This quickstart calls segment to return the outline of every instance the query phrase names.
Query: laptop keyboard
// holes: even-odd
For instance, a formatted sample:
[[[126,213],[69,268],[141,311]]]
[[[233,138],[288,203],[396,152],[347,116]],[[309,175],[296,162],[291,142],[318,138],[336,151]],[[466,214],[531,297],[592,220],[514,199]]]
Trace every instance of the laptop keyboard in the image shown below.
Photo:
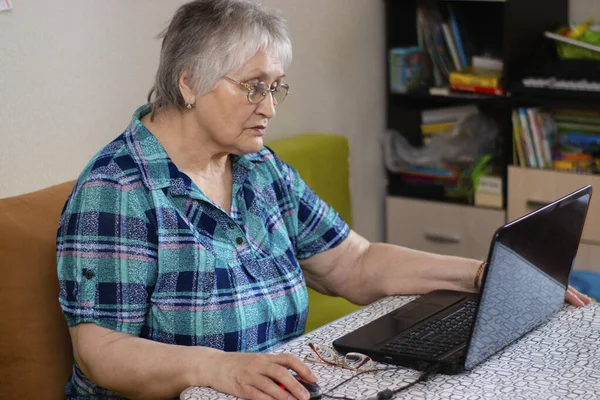
[[[381,350],[392,353],[397,353],[428,358],[436,358],[454,348],[458,345],[467,341],[473,319],[475,314],[476,300],[472,299],[464,303],[462,308],[442,319],[436,319],[401,337],[396,340],[385,345]]]

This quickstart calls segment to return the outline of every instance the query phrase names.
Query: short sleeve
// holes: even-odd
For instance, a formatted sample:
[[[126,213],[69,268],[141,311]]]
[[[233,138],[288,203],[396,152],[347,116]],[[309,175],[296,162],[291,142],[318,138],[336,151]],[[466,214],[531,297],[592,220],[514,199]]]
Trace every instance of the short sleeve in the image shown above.
[[[296,255],[297,259],[305,259],[319,253],[333,248],[339,245],[350,233],[350,228],[338,213],[312,190],[300,176],[298,172],[291,166],[282,162],[284,171],[288,177],[291,188],[292,198],[297,220],[297,228],[294,234],[295,238]]]
[[[147,197],[142,185],[131,187],[104,180],[79,183],[65,204],[57,235],[57,267],[60,286],[59,300],[69,327],[85,322],[92,322],[106,328],[138,336],[142,329],[149,306],[149,299],[155,285],[157,273],[157,237],[151,221]]]

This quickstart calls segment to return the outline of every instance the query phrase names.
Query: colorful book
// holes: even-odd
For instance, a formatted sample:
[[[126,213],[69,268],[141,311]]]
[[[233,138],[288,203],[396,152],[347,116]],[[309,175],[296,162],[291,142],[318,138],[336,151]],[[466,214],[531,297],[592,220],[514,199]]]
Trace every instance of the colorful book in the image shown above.
[[[513,140],[514,146],[513,146],[516,150],[518,161],[517,159],[517,164],[521,167],[527,167],[527,160],[525,154],[523,141],[522,136],[522,129],[520,124],[518,112],[515,110],[513,110],[511,116],[513,127]]]
[[[518,111],[520,122],[521,127],[525,141],[529,167],[537,168],[543,165],[538,162],[537,154],[536,154],[534,141],[531,130],[529,129],[528,118],[526,108],[519,108]]]
[[[541,126],[538,121],[538,110],[535,108],[527,108],[526,112],[528,120],[529,129],[530,129],[538,162],[538,166],[541,168],[547,168],[552,164],[548,161],[544,151],[542,142],[543,140],[543,133],[541,130]]]
[[[441,122],[443,123],[426,124],[422,124],[421,127],[421,133],[425,135],[436,134],[442,133],[443,132],[452,130],[456,124],[454,123],[456,122]]]
[[[461,35],[459,28],[458,23],[454,9],[450,3],[448,6],[449,16],[449,20],[452,30],[452,32],[461,64],[463,68],[468,66],[468,60],[465,52]]]
[[[421,124],[430,124],[446,122],[457,122],[461,120],[465,117],[471,114],[478,113],[478,109],[475,104],[468,105],[438,108],[426,109],[421,111]]]
[[[463,69],[459,56],[457,48],[449,26],[447,23],[442,23],[441,25],[446,43],[451,55],[455,71],[459,71]]]
[[[454,71],[450,73],[450,84],[458,85],[473,86],[485,88],[491,88],[496,89],[501,87],[502,72],[498,70],[497,70],[468,67],[460,71]]]
[[[476,93],[492,95],[500,96],[504,96],[504,90],[501,88],[493,88],[477,86],[473,85],[461,84],[454,84],[450,84],[450,88],[456,91],[460,91]]]
[[[567,122],[557,121],[556,125],[557,125],[558,129],[562,131],[572,131],[592,133],[600,133],[600,124],[596,125],[597,124],[590,124],[574,122]]]
[[[547,129],[547,124],[545,124],[542,116],[542,112],[538,111],[536,114],[536,123],[538,124],[538,128],[541,134],[543,155],[547,167],[551,168],[553,159],[552,156],[552,150],[551,135]]]

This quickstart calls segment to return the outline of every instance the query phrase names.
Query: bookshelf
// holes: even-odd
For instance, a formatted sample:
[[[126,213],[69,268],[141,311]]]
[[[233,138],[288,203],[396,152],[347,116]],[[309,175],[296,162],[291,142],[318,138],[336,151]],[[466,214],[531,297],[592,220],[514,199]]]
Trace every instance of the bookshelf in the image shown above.
[[[484,208],[465,204],[457,204],[434,190],[407,188],[398,175],[387,171],[386,238],[388,242],[441,253],[480,258],[486,257],[489,240],[498,226],[559,197],[587,183],[600,188],[600,175],[581,175],[572,173],[519,167],[513,159],[513,128],[510,114],[518,107],[559,107],[585,109],[599,109],[600,93],[524,87],[521,80],[536,71],[554,68],[557,58],[553,42],[543,37],[543,32],[568,24],[568,0],[385,0],[386,81],[390,83],[390,49],[415,46],[418,42],[416,13],[419,7],[436,7],[444,11],[450,3],[468,32],[472,54],[492,48],[504,64],[502,84],[506,94],[502,96],[456,93],[433,95],[426,86],[403,94],[391,92],[389,83],[386,87],[387,99],[387,128],[399,132],[414,146],[422,145],[421,114],[423,110],[472,104],[476,104],[482,113],[492,118],[498,124],[499,132],[495,145],[494,156],[502,177],[503,205],[501,209]],[[576,267],[587,268],[595,262],[600,263],[600,232],[589,223],[584,233]],[[572,69],[600,77],[600,62],[573,62]],[[600,216],[600,201],[592,201],[588,221]],[[411,231],[405,234],[407,225]]]
[[[566,23],[568,11],[568,0],[489,1],[479,0],[385,0],[386,20],[385,26],[387,67],[390,62],[389,51],[394,48],[414,46],[418,42],[416,14],[419,7],[434,7],[444,10],[449,3],[453,6],[470,34],[468,40],[475,52],[491,48],[500,54],[504,64],[503,87],[509,88],[513,76],[517,77],[523,74],[524,65],[528,65],[532,50],[542,41],[541,32]],[[405,94],[392,93],[387,85],[387,128],[401,132],[413,146],[422,144],[419,113],[422,109],[472,103],[476,103],[497,120],[503,133],[499,136],[497,157],[501,158],[500,164],[505,184],[506,184],[506,167],[511,161],[510,110],[513,105],[509,96],[491,96],[467,94],[453,94],[445,96],[431,95],[426,88]],[[396,194],[407,193],[398,186],[395,177],[388,174],[390,192]],[[390,82],[389,68],[386,68],[387,81]]]

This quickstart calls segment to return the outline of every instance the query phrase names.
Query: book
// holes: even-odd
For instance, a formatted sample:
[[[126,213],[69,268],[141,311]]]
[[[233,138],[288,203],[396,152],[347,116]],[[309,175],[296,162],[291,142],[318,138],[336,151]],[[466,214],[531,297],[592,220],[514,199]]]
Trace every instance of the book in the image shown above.
[[[419,127],[421,127],[421,133],[425,135],[432,134],[436,134],[447,131],[451,131],[454,127],[457,124],[454,122],[443,122],[439,123],[427,124],[423,124]]]
[[[541,129],[541,125],[538,119],[538,110],[535,108],[527,108],[526,112],[528,120],[529,129],[531,130],[531,134],[533,138],[534,147],[538,162],[538,166],[541,168],[546,168],[550,167],[551,163],[546,155],[544,150],[542,141],[544,135]]]
[[[566,109],[558,109],[553,114],[553,118],[558,122],[565,122],[589,124],[594,125],[600,124],[600,112],[592,110]]]
[[[575,122],[563,122],[557,120],[556,124],[559,130],[564,131],[572,131],[592,133],[600,133],[600,125]]]
[[[439,55],[441,66],[441,70],[443,74],[445,81],[449,80],[449,75],[453,68],[453,61],[452,61],[449,48],[446,45],[443,30],[440,22],[436,22],[434,26],[435,34],[435,41],[436,51]]]
[[[522,131],[519,120],[518,112],[515,110],[513,110],[511,116],[512,123],[513,127],[513,139],[514,147],[516,150],[518,161],[517,159],[517,164],[521,167],[527,167],[527,162],[524,149],[524,145],[522,137]]]
[[[448,80],[450,65],[447,61],[447,54],[445,50],[444,38],[441,29],[437,23],[433,12],[423,7],[417,8],[417,21],[422,33],[422,39],[428,55],[431,61],[435,85],[438,86],[443,86]]]
[[[501,87],[502,73],[501,71],[490,69],[468,67],[460,71],[454,71],[450,73],[450,85],[461,85],[496,89]]]
[[[476,105],[473,104],[469,105],[427,109],[421,111],[421,124],[428,124],[446,122],[458,122],[468,115],[478,113],[478,109]]]
[[[535,150],[535,146],[533,137],[530,129],[529,128],[528,119],[527,115],[526,108],[518,108],[518,112],[520,121],[520,125],[522,130],[522,135],[525,140],[526,146],[527,156],[529,167],[536,168],[540,166]]]
[[[429,88],[429,92],[431,95],[440,96],[448,96],[450,95],[450,91],[449,87],[431,87]]]
[[[449,20],[457,50],[460,60],[462,67],[467,67],[468,65],[467,57],[464,48],[463,42],[454,8],[451,3],[448,6]]]
[[[504,90],[501,88],[493,88],[461,84],[454,84],[450,83],[450,88],[457,91],[461,91],[468,92],[484,94],[500,96],[504,96]]]
[[[489,69],[499,71],[503,71],[503,61],[500,59],[484,56],[473,56],[471,64],[473,68],[480,69]]]
[[[461,62],[459,57],[457,48],[449,26],[447,23],[442,23],[441,25],[448,49],[450,50],[450,54],[452,58],[454,69],[458,71],[463,69]]]
[[[541,136],[542,148],[543,155],[545,163],[548,168],[552,168],[552,145],[551,132],[548,131],[547,126],[544,122],[543,113],[538,109],[535,114],[536,114],[536,123],[538,127]]]

